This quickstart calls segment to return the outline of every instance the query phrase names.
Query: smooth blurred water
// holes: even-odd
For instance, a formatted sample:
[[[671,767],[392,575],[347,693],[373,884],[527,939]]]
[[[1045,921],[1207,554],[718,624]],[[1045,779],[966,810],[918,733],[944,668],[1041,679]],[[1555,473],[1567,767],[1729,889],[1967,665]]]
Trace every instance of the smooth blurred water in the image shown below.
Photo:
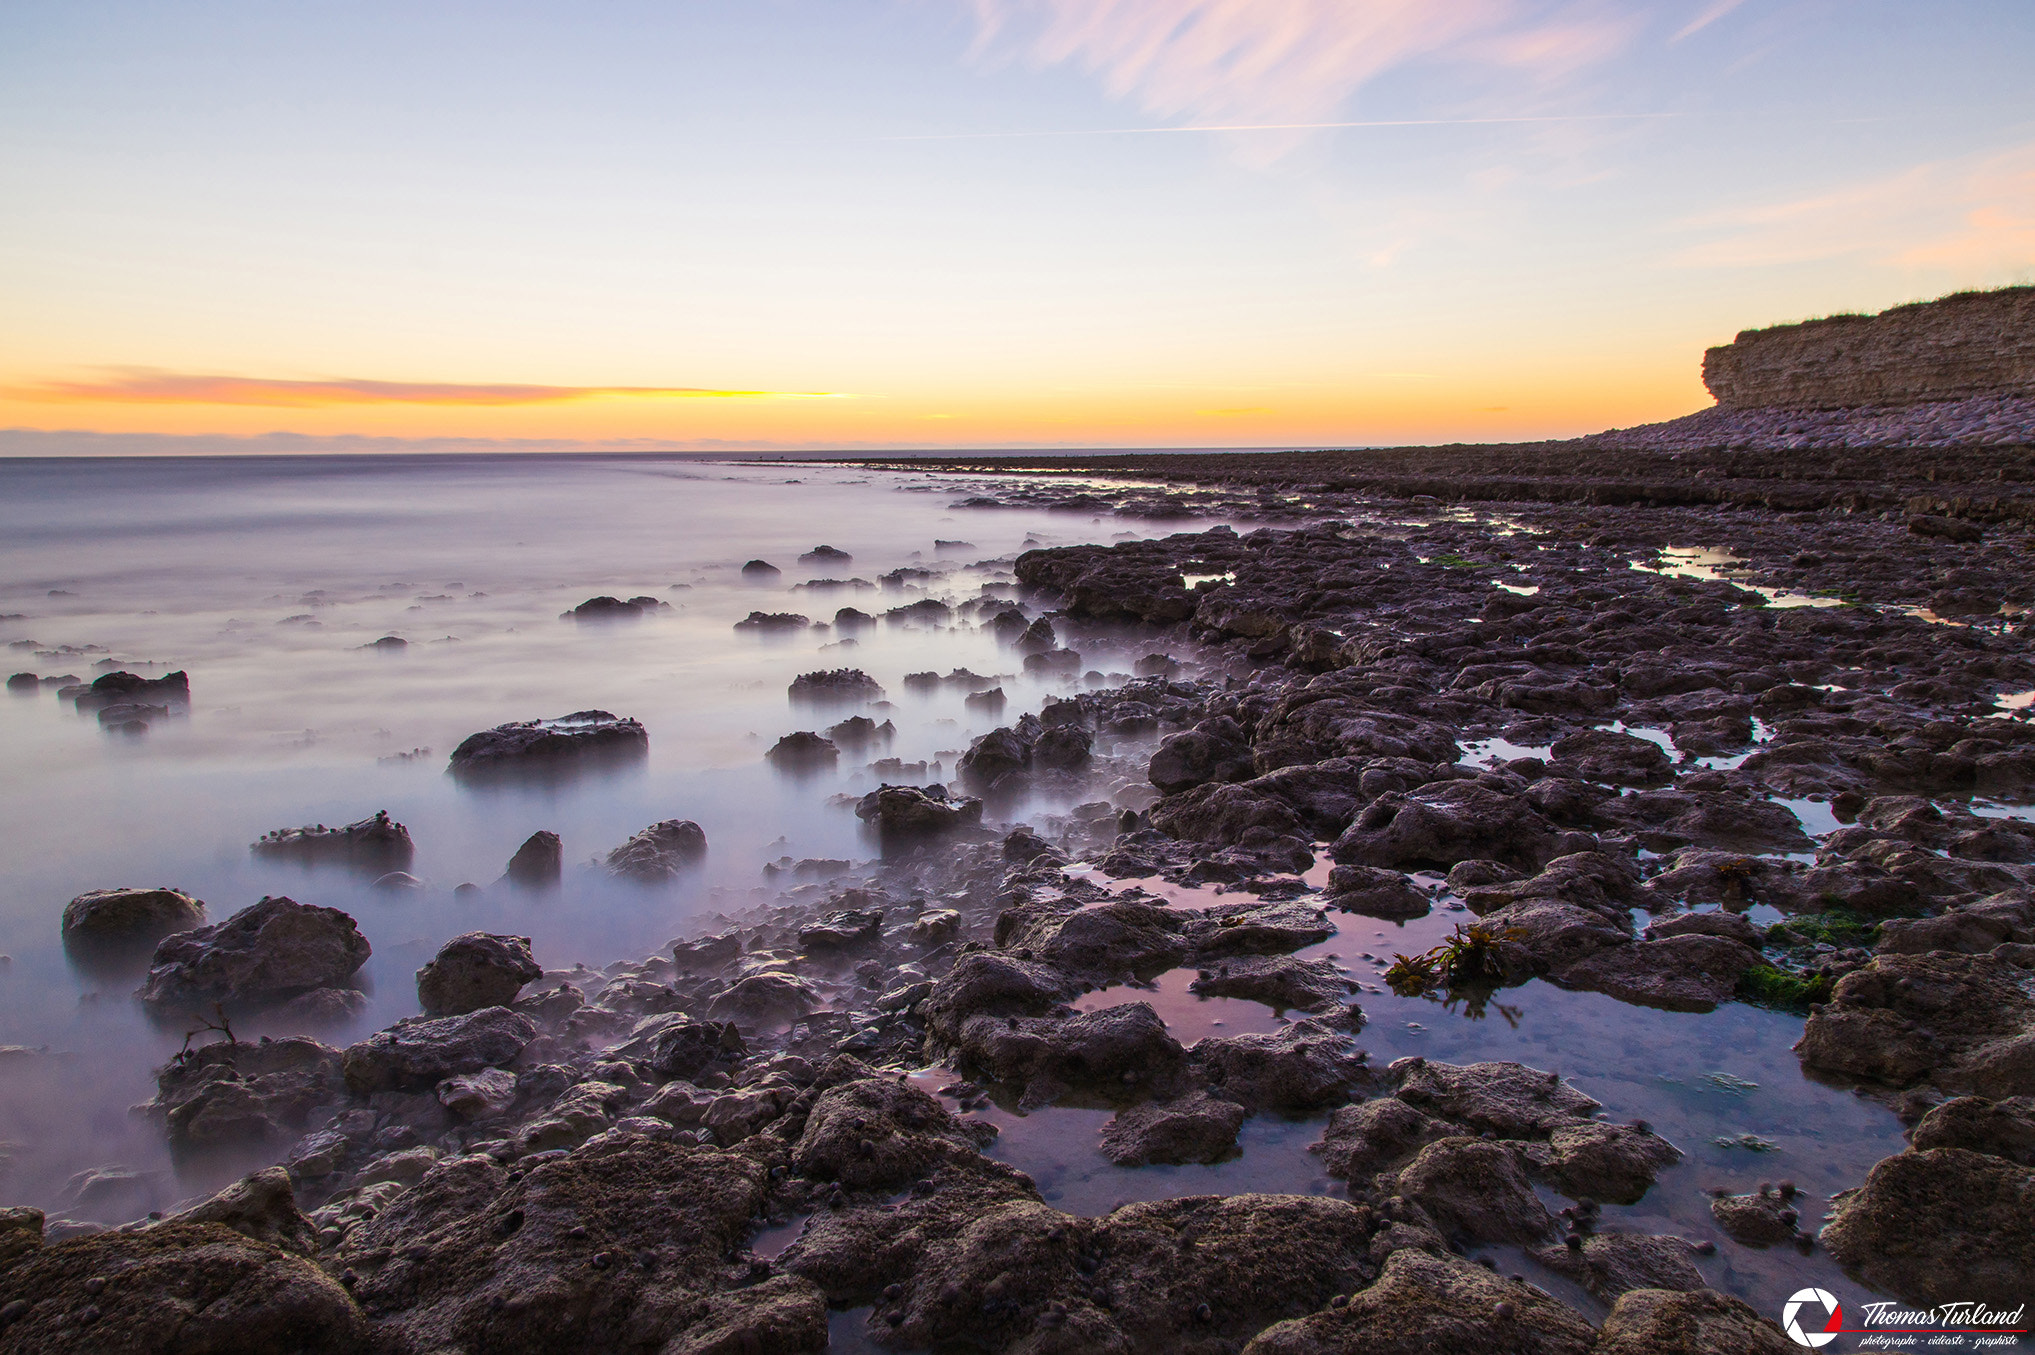
[[[66,900],[93,888],[171,884],[200,896],[216,921],[270,893],[346,909],[373,943],[368,1013],[320,1037],[340,1043],[417,1010],[412,974],[449,936],[475,928],[529,935],[547,968],[640,958],[717,912],[764,898],[763,865],[782,856],[869,859],[875,851],[840,796],[875,786],[867,761],[883,755],[953,764],[970,739],[1075,684],[1019,678],[1020,658],[969,619],[937,626],[882,624],[851,637],[820,629],[761,636],[732,628],[754,609],[828,620],[844,605],[876,614],[924,597],[1016,596],[1007,562],[1025,547],[1146,535],[1123,520],[1032,509],[951,509],[992,481],[648,459],[336,457],[256,459],[0,461],[0,634],[8,670],[93,677],[113,666],[153,676],[178,667],[190,672],[192,709],[136,738],[108,733],[45,690],[0,700],[0,952],[0,1043],[49,1049],[47,1056],[0,1059],[0,1137],[12,1143],[0,1197],[59,1209],[70,1172],[109,1163],[166,1171],[163,1149],[124,1109],[152,1095],[151,1070],[179,1045],[183,1030],[153,1027],[131,1002],[132,976],[108,982],[75,972],[62,957],[57,920]],[[646,764],[553,786],[463,788],[444,773],[449,752],[466,735],[499,723],[589,708],[637,717],[651,734]],[[775,775],[762,755],[779,736],[854,713],[794,708],[785,689],[798,672],[861,667],[886,687],[896,741],[803,779]],[[273,827],[353,821],[384,808],[411,829],[423,891],[389,894],[346,872],[254,860],[247,844]],[[707,864],[670,888],[646,889],[607,878],[588,863],[649,823],[673,817],[699,821],[711,842]],[[561,834],[569,868],[559,892],[454,897],[456,884],[495,882],[516,846],[538,828]],[[965,685],[922,696],[903,689],[905,673],[962,667],[1002,677],[1011,704],[994,718],[964,709]],[[633,622],[585,624],[560,614],[597,594],[657,596],[672,608]],[[1144,647],[1101,633],[1078,638],[1089,668],[1126,673]],[[942,571],[911,588],[805,589],[818,577],[868,579],[908,564]],[[852,564],[801,565],[796,557],[822,542],[853,554]],[[758,557],[784,571],[769,584],[745,582],[739,567]],[[204,1183],[163,1179],[149,1187],[163,1204]],[[362,647],[390,634],[410,642],[394,654]]]

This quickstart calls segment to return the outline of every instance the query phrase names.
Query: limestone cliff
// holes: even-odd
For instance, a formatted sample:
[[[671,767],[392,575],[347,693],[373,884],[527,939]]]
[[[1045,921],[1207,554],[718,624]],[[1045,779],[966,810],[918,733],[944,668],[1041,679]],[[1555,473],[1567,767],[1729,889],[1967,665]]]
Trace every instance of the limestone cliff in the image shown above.
[[[1901,405],[1985,395],[2035,395],[2035,285],[1968,293],[1892,308],[1874,316],[1846,316],[1740,332],[1733,343],[1707,350],[1703,369],[1704,381],[1721,407],[1822,409]]]

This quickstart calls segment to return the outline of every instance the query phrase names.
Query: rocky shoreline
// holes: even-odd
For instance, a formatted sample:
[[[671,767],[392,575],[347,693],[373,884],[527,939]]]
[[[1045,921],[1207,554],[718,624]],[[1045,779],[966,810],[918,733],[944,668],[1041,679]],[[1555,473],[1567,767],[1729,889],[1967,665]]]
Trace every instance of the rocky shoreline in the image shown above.
[[[1239,495],[1276,525],[1022,554],[1019,599],[957,612],[1078,675],[1084,627],[1135,635],[1152,675],[1070,694],[976,742],[952,787],[886,787],[855,805],[883,848],[868,864],[814,863],[804,882],[642,960],[546,972],[517,936],[456,936],[418,976],[420,1015],[342,1049],[302,1036],[235,1038],[230,1009],[338,992],[366,952],[343,915],[278,899],[159,943],[147,991],[219,1023],[162,1071],[149,1112],[181,1154],[254,1153],[276,1163],[185,1211],[101,1231],[0,1210],[0,1350],[794,1352],[842,1345],[1007,1352],[1786,1352],[1776,1313],[1718,1290],[1720,1244],[1621,1223],[1690,1146],[1603,1113],[1601,1088],[1514,1060],[1370,1059],[1363,1003],[1379,987],[1481,1005],[1529,982],[1695,1016],[1740,1001],[1799,1013],[1803,1070],[1893,1108],[1912,1143],[1829,1199],[1747,1172],[1710,1202],[1722,1249],[1801,1248],[1901,1303],[2023,1304],[2035,1259],[2035,827],[2035,727],[2021,474],[1943,508],[1894,461],[1879,481],[1656,473],[1688,496],[1607,497],[1605,476],[1496,456],[1481,482],[1495,499],[1508,473],[1542,486],[1486,511],[1376,494],[1313,461],[1230,468],[1214,489],[1033,481],[1016,495],[1080,497],[1079,510],[1156,516]],[[1340,1193],[1185,1195],[1085,1216],[1053,1207],[1032,1178],[994,1157],[993,1106],[1049,1117],[1073,1105],[1108,1111],[1101,1150],[1119,1166],[1222,1161],[1253,1119],[1319,1119],[1318,1157]],[[1177,1039],[1151,994],[1164,975],[1189,972],[1196,990],[1290,1013],[1277,1031]],[[1318,949],[1357,918],[1455,921],[1437,949],[1359,974]],[[1048,823],[1006,822],[1009,791],[1046,782],[1095,797]],[[677,820],[639,833],[658,860],[696,850]],[[382,818],[275,840],[305,852],[339,831],[392,839]],[[181,895],[133,907],[151,926],[190,921]],[[313,980],[260,963],[271,935],[278,960],[319,959]],[[1747,482],[1782,502],[1759,506],[1706,490]]]

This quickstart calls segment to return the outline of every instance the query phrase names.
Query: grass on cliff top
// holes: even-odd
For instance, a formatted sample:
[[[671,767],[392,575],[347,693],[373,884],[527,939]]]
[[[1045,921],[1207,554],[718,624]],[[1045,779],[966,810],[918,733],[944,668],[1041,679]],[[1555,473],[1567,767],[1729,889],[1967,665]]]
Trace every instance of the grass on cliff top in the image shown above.
[[[2035,293],[2035,284],[2011,284],[1995,288],[1968,289],[1945,294],[1939,297],[1918,299],[1888,307],[1876,313],[1845,311],[1781,322],[1740,331],[1738,339],[1802,326],[1836,322],[1869,321],[1881,317],[1941,304],[2022,292]]]

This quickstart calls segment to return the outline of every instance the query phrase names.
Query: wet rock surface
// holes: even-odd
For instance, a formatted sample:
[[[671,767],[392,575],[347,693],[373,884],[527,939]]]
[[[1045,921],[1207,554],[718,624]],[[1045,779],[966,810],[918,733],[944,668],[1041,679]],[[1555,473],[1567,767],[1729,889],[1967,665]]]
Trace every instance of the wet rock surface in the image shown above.
[[[1102,626],[1132,628],[1139,679],[1065,693],[953,755],[969,796],[875,768],[850,804],[884,850],[880,861],[780,861],[770,883],[646,959],[533,973],[518,949],[434,960],[426,1012],[338,1049],[307,1039],[214,1039],[171,1062],[148,1111],[180,1155],[254,1146],[289,1172],[204,1205],[229,1246],[309,1251],[343,1303],[326,1328],[376,1352],[820,1350],[831,1320],[896,1351],[1668,1351],[1785,1349],[1768,1313],[1707,1288],[1798,1261],[1910,1303],[2028,1274],[2035,833],[2000,812],[2035,792],[2035,730],[1993,698],[2035,686],[2024,631],[2026,537],[2006,480],[1991,505],[1848,500],[1813,476],[1752,509],[1741,476],[1714,476],[1702,499],[1650,498],[1583,463],[1593,504],[1544,503],[1516,488],[1505,521],[1439,503],[1359,511],[1352,489],[1231,496],[1291,530],[1220,530],[1020,556],[1017,596],[896,607],[891,626],[982,625],[1037,666],[1133,663],[1094,641]],[[1363,938],[1405,919],[1444,939],[1424,993],[1498,1016],[1515,984],[1594,1012],[1703,1023],[1748,1000],[1803,1026],[1802,1063],[1915,1119],[1910,1148],[1853,1181],[1812,1245],[1824,1199],[1728,1173],[1691,1180],[1704,1143],[1610,1117],[1631,1086],[1498,1058],[1369,1060],[1362,1022],[1392,958]],[[1078,1209],[1004,1145],[1079,1112],[1084,1170],[1199,1173],[1231,1190],[1274,1134],[1314,1147],[1331,1194],[1212,1194]],[[181,937],[164,987],[197,1004],[345,992],[301,947],[283,984],[212,980]],[[704,846],[673,819],[606,857],[613,870],[667,880]],[[882,687],[846,668],[799,678],[798,701],[871,703]],[[1170,495],[1049,489],[1081,512],[1170,512]],[[1266,1024],[1192,1039],[1176,1015],[1198,1001]],[[845,757],[884,741],[873,719],[810,722]],[[906,681],[959,699],[1013,681],[960,671]],[[549,884],[563,853],[539,834],[511,880]],[[1723,540],[1742,565],[1684,574],[1683,547]],[[1661,1212],[1690,1222],[1724,1247],[1658,1233]],[[35,1250],[0,1217],[0,1257]],[[1786,605],[1842,588],[1851,606]],[[119,1238],[183,1236],[180,1221]]]
[[[433,960],[416,972],[418,998],[427,1016],[458,1015],[489,1007],[511,1005],[524,985],[541,977],[543,972],[532,956],[530,938],[471,931],[446,942]]]
[[[252,844],[251,851],[258,857],[309,864],[334,864],[348,866],[378,874],[407,867],[414,857],[414,845],[405,826],[392,820],[385,810],[365,819],[335,828],[318,825],[274,830]]]
[[[274,1006],[318,989],[347,987],[372,950],[350,916],[336,909],[303,904],[285,897],[268,897],[219,923],[170,936],[157,945],[152,966],[138,994],[143,1004],[162,1014],[208,1010],[219,1005],[230,1011]]]
[[[147,955],[162,937],[202,926],[205,914],[203,902],[181,891],[167,888],[147,889],[122,888],[91,891],[74,898],[63,908],[61,933],[66,952],[83,964],[106,963]]]

